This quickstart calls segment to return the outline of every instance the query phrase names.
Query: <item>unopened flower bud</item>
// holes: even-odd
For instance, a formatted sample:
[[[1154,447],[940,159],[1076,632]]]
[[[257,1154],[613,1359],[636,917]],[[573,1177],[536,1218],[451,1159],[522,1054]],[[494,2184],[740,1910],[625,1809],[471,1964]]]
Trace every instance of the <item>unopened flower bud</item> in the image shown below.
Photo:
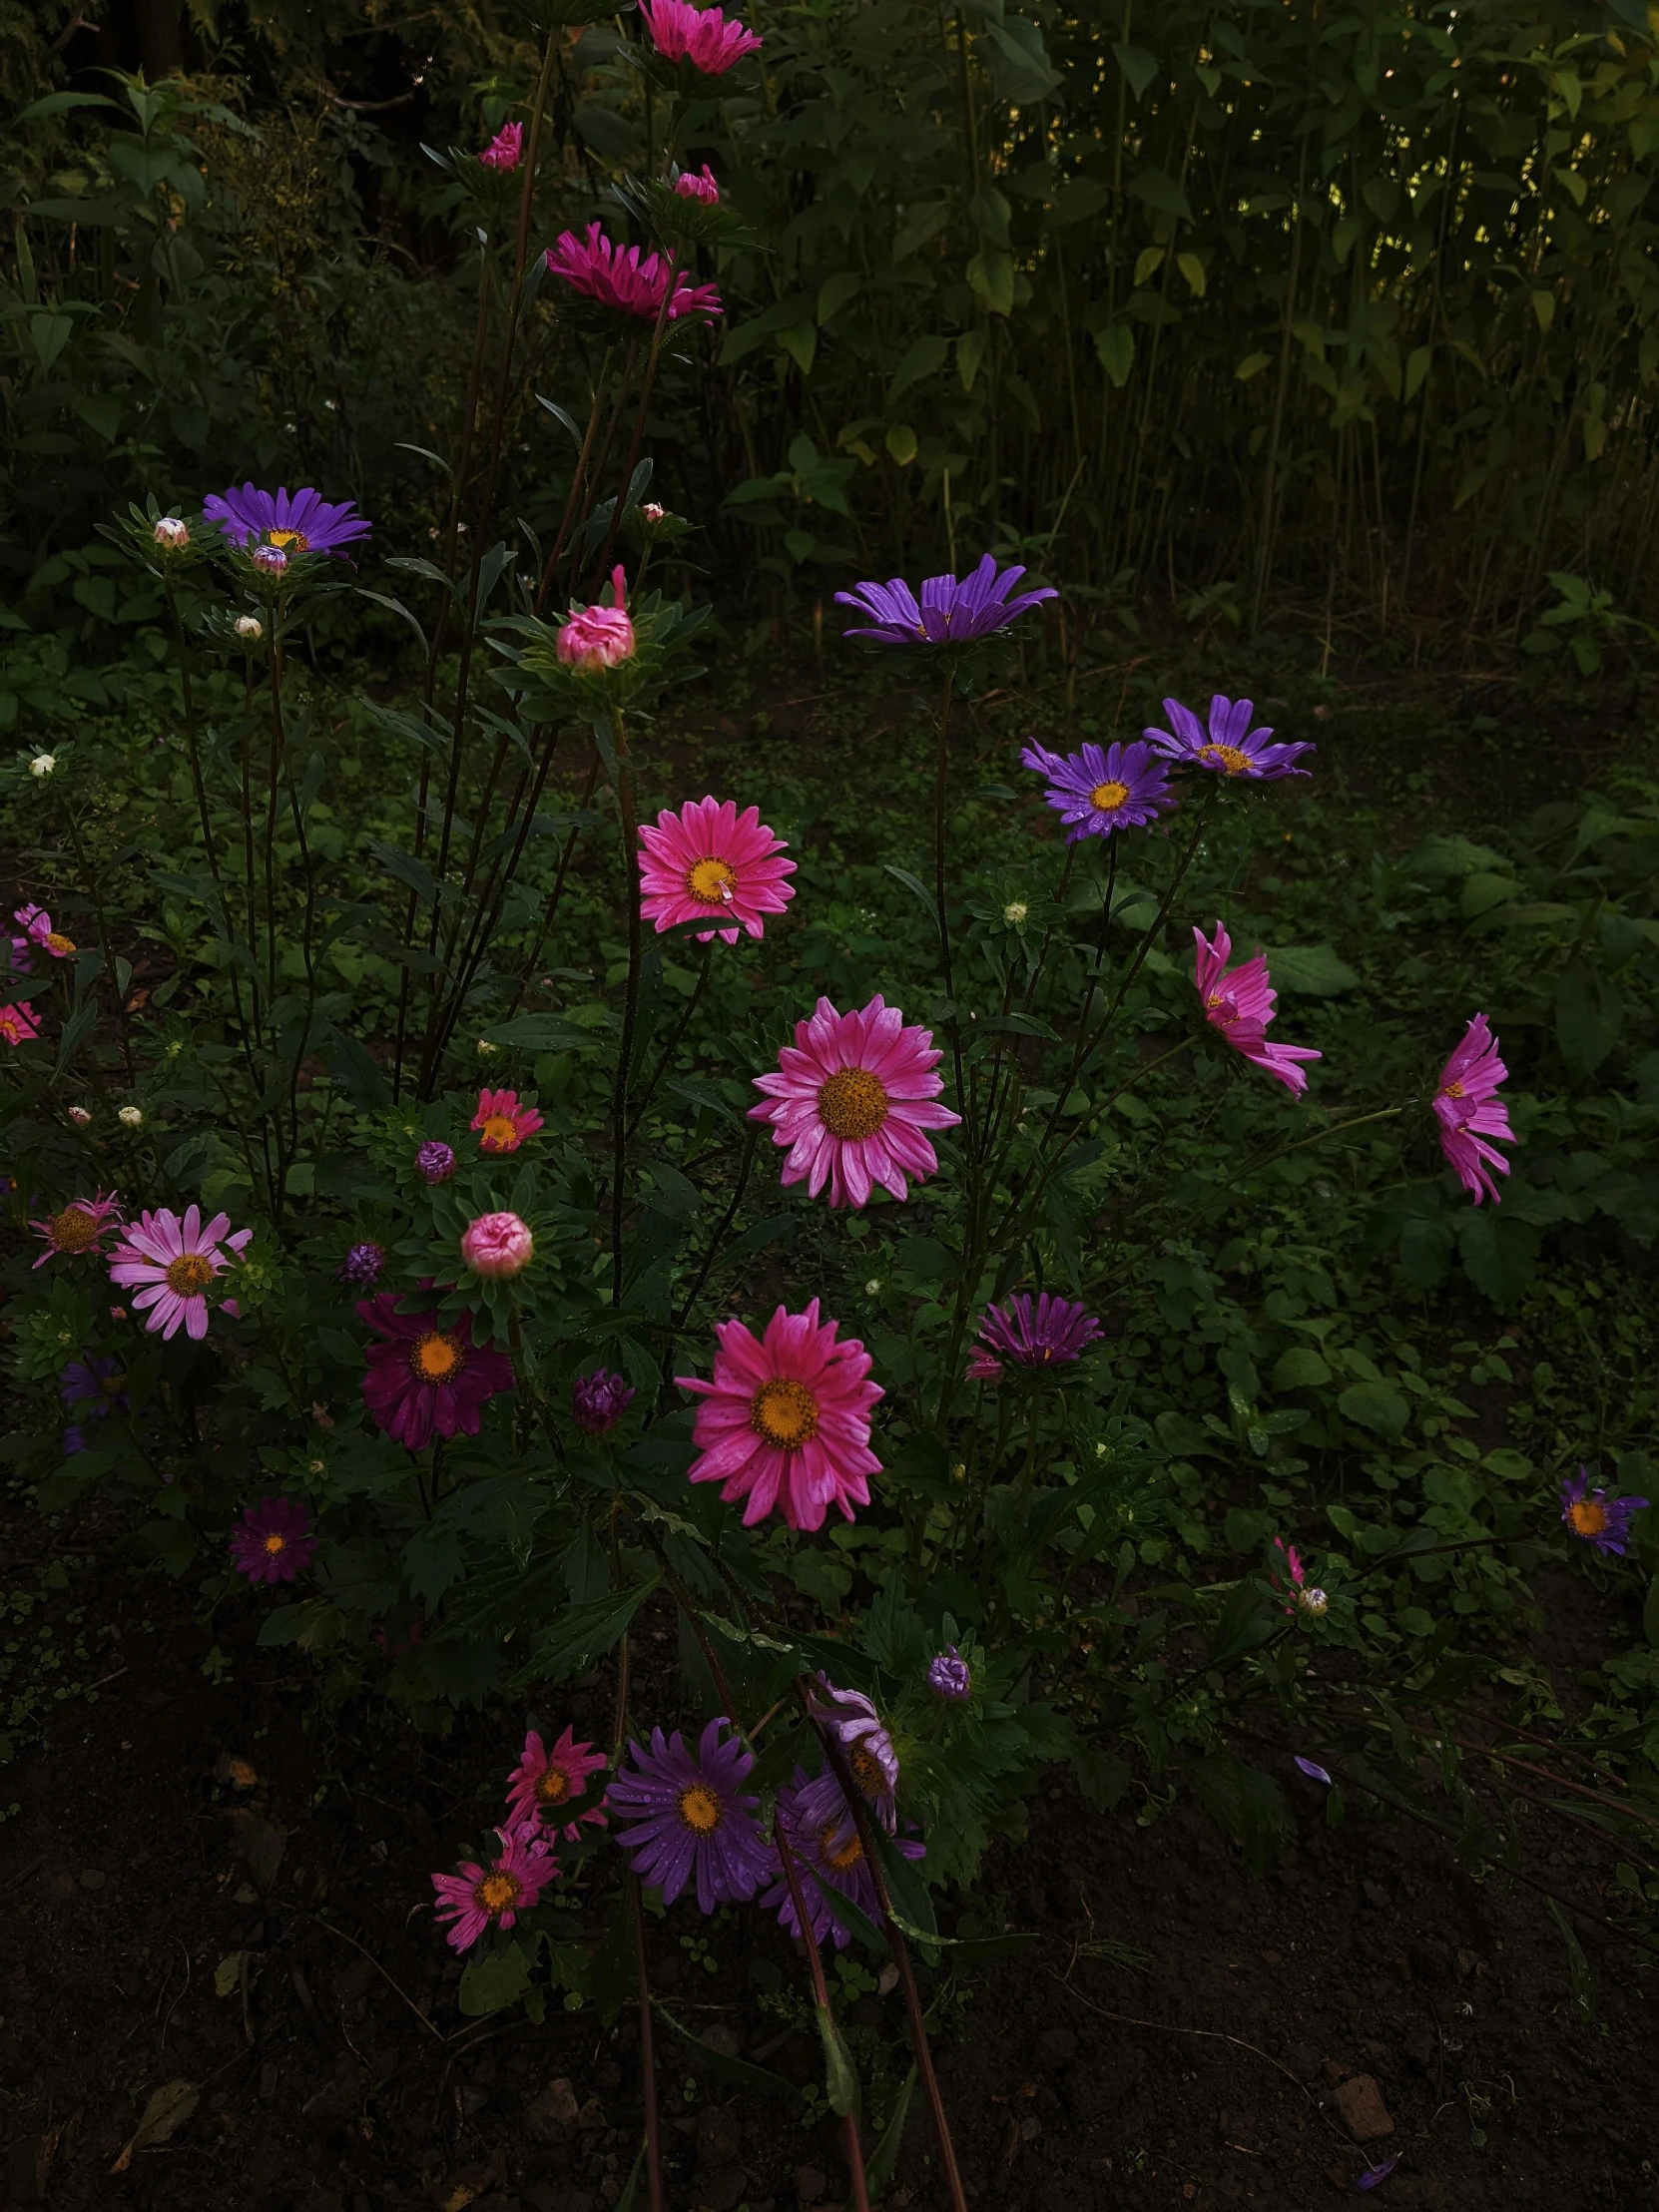
[[[492,1041],[481,1037],[477,1042],[477,1053],[480,1058],[488,1058],[496,1055],[499,1051],[499,1046]]]
[[[263,622],[255,615],[245,614],[237,618],[234,626],[237,637],[250,645],[260,642],[264,635]]]
[[[577,1378],[572,1387],[572,1413],[577,1425],[589,1434],[598,1435],[606,1433],[618,1423],[636,1395],[635,1389],[627,1384],[619,1374],[601,1368],[591,1375]]]
[[[685,171],[674,179],[673,191],[681,198],[695,200],[705,205],[719,205],[721,196],[718,185],[709,167],[705,165],[697,176]]]
[[[557,635],[558,659],[584,674],[615,666],[633,656],[636,646],[634,627],[625,609],[625,572],[619,564],[613,572],[614,605],[572,608],[569,618]]]
[[[93,1118],[92,1113],[83,1106],[73,1105],[66,1109],[69,1120],[77,1127],[84,1127],[90,1124]]]
[[[144,1115],[142,1109],[136,1106],[128,1105],[119,1109],[118,1120],[124,1126],[136,1130],[144,1125]]]
[[[1027,902],[1022,901],[1011,901],[1003,907],[1003,919],[1005,924],[1017,928],[1022,928],[1027,919],[1029,910]]]
[[[928,1687],[936,1697],[949,1702],[966,1702],[971,1695],[972,1681],[971,1670],[954,1645],[948,1645],[930,1663],[926,1676]]]
[[[164,516],[155,523],[153,533],[154,541],[165,550],[181,550],[189,545],[190,535],[187,525],[177,516]]]
[[[57,765],[55,755],[48,753],[41,753],[30,760],[29,767],[32,777],[43,780],[50,777],[54,772]]]
[[[477,1217],[461,1235],[461,1257],[476,1275],[491,1279],[503,1279],[519,1275],[530,1263],[534,1255],[534,1238],[528,1225],[515,1213],[503,1211]]]
[[[253,563],[261,572],[274,577],[280,576],[288,564],[288,556],[280,547],[262,545],[255,548],[251,556]]]
[[[428,1185],[440,1184],[450,1179],[455,1172],[456,1157],[452,1148],[442,1140],[433,1139],[422,1142],[415,1156],[415,1164],[417,1171]]]
[[[1329,1610],[1329,1599],[1327,1593],[1321,1587],[1309,1587],[1298,1592],[1299,1602],[1305,1611],[1316,1616],[1323,1616]]]
[[[658,502],[645,502],[638,509],[641,519],[649,527],[656,527],[666,519],[666,509]]]

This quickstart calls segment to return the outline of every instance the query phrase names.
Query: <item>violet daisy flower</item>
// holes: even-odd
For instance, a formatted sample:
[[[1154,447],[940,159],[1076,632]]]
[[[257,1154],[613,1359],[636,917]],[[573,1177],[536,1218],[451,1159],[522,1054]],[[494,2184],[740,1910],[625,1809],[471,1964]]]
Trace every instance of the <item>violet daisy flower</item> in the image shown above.
[[[434,1311],[399,1314],[397,1293],[384,1293],[357,1305],[359,1318],[384,1341],[366,1348],[367,1371],[361,1383],[365,1406],[380,1427],[412,1451],[426,1448],[435,1437],[478,1434],[486,1399],[515,1385],[510,1356],[472,1345],[470,1316],[465,1311],[443,1318]]]
[[[182,1325],[193,1340],[205,1339],[209,1324],[207,1292],[224,1269],[234,1264],[253,1237],[253,1230],[230,1231],[230,1216],[222,1211],[204,1225],[199,1207],[192,1203],[182,1218],[168,1208],[146,1211],[137,1223],[127,1222],[110,1262],[110,1281],[123,1288],[140,1287],[131,1303],[136,1311],[149,1310],[146,1329],[171,1341]]]
[[[574,1820],[568,1815],[582,1797],[592,1775],[604,1772],[610,1762],[589,1742],[575,1740],[573,1726],[568,1726],[554,1744],[546,1747],[539,1732],[532,1730],[526,1734],[520,1761],[509,1777],[507,1804],[515,1823],[536,1823],[569,1842],[578,1841],[583,1825],[606,1825],[605,1800],[577,1811]]]
[[[823,1671],[808,1688],[809,1707],[815,1719],[834,1736],[842,1748],[854,1785],[872,1808],[887,1833],[895,1834],[897,1819],[895,1795],[900,1769],[891,1737],[871,1700],[861,1693],[833,1685]],[[831,1771],[816,1787],[840,1799],[840,1786]]]
[[[958,581],[954,575],[933,576],[922,583],[919,607],[906,582],[895,578],[885,584],[863,581],[850,592],[836,592],[835,600],[870,618],[868,625],[847,628],[844,634],[894,645],[937,644],[961,646],[1006,628],[1019,614],[1059,594],[1051,587],[1039,587],[1009,598],[1025,571],[1021,565],[998,571],[994,557],[988,552],[970,575]]]
[[[129,1398],[125,1387],[126,1377],[115,1358],[94,1355],[88,1360],[68,1363],[60,1373],[60,1393],[66,1406],[86,1405],[91,1413],[99,1415],[129,1411]]]
[[[1442,1154],[1476,1205],[1488,1194],[1496,1205],[1501,1199],[1490,1170],[1508,1175],[1511,1165],[1490,1140],[1514,1141],[1505,1105],[1495,1094],[1508,1073],[1483,1012],[1471,1019],[1464,1036],[1445,1063],[1432,1102]]]
[[[384,1248],[376,1242],[367,1241],[352,1245],[335,1273],[338,1280],[354,1288],[373,1289],[384,1269],[386,1257]]]
[[[1069,755],[1060,756],[1035,743],[1022,750],[1021,764],[1047,780],[1045,802],[1066,822],[1068,844],[1090,836],[1108,836],[1116,830],[1144,827],[1173,805],[1166,766],[1154,747],[1138,741],[1104,748],[1092,743]]]
[[[334,554],[370,534],[371,524],[354,511],[354,502],[327,503],[314,488],[304,487],[290,495],[283,486],[274,494],[249,482],[240,488],[232,486],[222,495],[212,493],[204,502],[204,519],[218,524],[225,536],[247,552],[264,546],[286,554]]]
[[[649,1752],[635,1742],[629,1747],[633,1764],[621,1769],[608,1794],[621,1819],[635,1824],[616,1833],[642,1881],[660,1887],[665,1905],[674,1903],[695,1875],[697,1904],[707,1916],[721,1904],[748,1902],[772,1873],[775,1857],[756,1820],[760,1800],[739,1790],[755,1761],[737,1739],[721,1741],[730,1720],[720,1716],[705,1726],[694,1758],[678,1730],[668,1739],[660,1727],[654,1729]]]
[[[947,1645],[930,1663],[926,1672],[926,1682],[931,1692],[945,1702],[965,1703],[972,1695],[972,1670],[954,1645]]]
[[[1086,1348],[1103,1335],[1101,1324],[1080,1304],[1044,1292],[1034,1302],[1029,1294],[1016,1294],[1005,1307],[988,1306],[978,1337],[993,1355],[1033,1371],[1077,1361]]]
[[[1581,1465],[1576,1477],[1563,1477],[1560,1484],[1561,1518],[1576,1536],[1604,1555],[1625,1556],[1634,1517],[1649,1506],[1648,1498],[1633,1496],[1609,1500],[1604,1487],[1592,1487],[1587,1468]]]
[[[57,1256],[74,1258],[87,1254],[103,1256],[102,1238],[109,1227],[120,1223],[120,1201],[117,1195],[100,1192],[92,1199],[75,1198],[54,1216],[30,1221],[29,1226],[42,1236],[47,1248],[33,1265],[38,1268]]]
[[[500,1848],[487,1867],[463,1861],[455,1875],[433,1874],[431,1878],[437,1895],[436,1920],[452,1922],[446,1939],[457,1952],[470,1948],[490,1928],[511,1929],[519,1912],[532,1910],[558,1872],[556,1859],[543,1847],[503,1830],[495,1831]]]
[[[740,58],[760,48],[763,41],[735,18],[728,20],[720,7],[700,8],[685,0],[640,0],[640,13],[658,51],[669,62],[688,59],[706,75],[724,75]]]
[[[267,1584],[294,1580],[309,1565],[315,1546],[310,1513],[304,1502],[284,1497],[269,1497],[246,1509],[229,1540],[233,1562],[251,1583]]]
[[[645,320],[657,320],[672,281],[673,291],[667,318],[671,324],[689,314],[719,316],[724,310],[715,284],[688,285],[673,260],[655,252],[643,260],[641,247],[617,248],[596,220],[588,228],[585,241],[566,231],[546,253],[546,268],[580,294],[605,307]]]
[[[1231,701],[1219,694],[1212,698],[1208,730],[1193,712],[1174,699],[1165,699],[1165,710],[1174,725],[1174,733],[1153,726],[1143,730],[1143,738],[1180,764],[1196,766],[1215,774],[1252,781],[1279,780],[1290,775],[1307,776],[1309,772],[1294,765],[1302,756],[1318,750],[1311,742],[1274,745],[1266,742],[1274,736],[1271,727],[1249,728],[1255,708],[1250,700]]]
[[[641,911],[660,933],[682,922],[716,918],[735,924],[700,932],[698,942],[709,942],[716,933],[729,945],[737,942],[740,927],[757,940],[764,934],[764,915],[782,912],[796,892],[786,878],[797,870],[794,860],[781,857],[786,842],[760,821],[758,808],[751,806],[740,815],[734,802],[706,798],[686,805],[678,814],[663,809],[655,825],[640,825]]]
[[[862,1010],[840,1014],[826,996],[819,999],[815,1015],[796,1024],[796,1043],[780,1050],[778,1071],[755,1078],[755,1087],[769,1095],[748,1117],[773,1124],[774,1144],[790,1151],[780,1179],[786,1187],[804,1180],[815,1199],[829,1183],[830,1206],[864,1207],[877,1184],[902,1203],[908,1196],[907,1175],[920,1180],[937,1172],[937,1158],[925,1132],[956,1126],[960,1117],[937,1102],[944,1083],[935,1070],[941,1054],[927,1029],[903,1024],[901,1012],[876,994]]]
[[[572,1415],[578,1426],[591,1435],[603,1435],[616,1426],[637,1394],[636,1389],[627,1384],[620,1374],[602,1368],[589,1375],[576,1378],[572,1387]]]
[[[800,1873],[802,1894],[815,1937],[821,1944],[831,1937],[837,1947],[846,1947],[852,1932],[834,1910],[834,1895],[842,1895],[867,1921],[880,1925],[881,1909],[855,1824],[851,1820],[842,1794],[832,1775],[813,1783],[798,1765],[793,1786],[778,1791],[776,1814]],[[780,1922],[792,1936],[800,1936],[800,1924],[789,1882],[780,1868],[778,1878],[759,1900],[763,1910],[776,1911]],[[912,1838],[897,1838],[895,1847],[910,1860],[924,1857],[924,1845]],[[825,1780],[830,1784],[832,1801],[824,1788]]]
[[[743,1523],[751,1526],[776,1507],[793,1528],[818,1530],[831,1502],[851,1521],[853,1505],[868,1505],[867,1475],[880,1472],[880,1462],[869,1448],[870,1410],[884,1392],[867,1379],[872,1362],[858,1339],[838,1340],[838,1323],[820,1323],[817,1298],[799,1315],[779,1307],[759,1340],[737,1319],[717,1325],[713,1380],[677,1378],[678,1386],[700,1394],[693,1436],[699,1454],[687,1472],[690,1482],[720,1481],[725,1502],[747,1499]]]
[[[1213,944],[1197,926],[1194,930],[1196,949],[1195,979],[1207,1019],[1236,1051],[1299,1095],[1307,1089],[1307,1077],[1300,1063],[1317,1061],[1323,1056],[1319,1051],[1266,1040],[1265,1030],[1276,1014],[1277,992],[1272,988],[1265,954],[1260,950],[1229,973],[1226,966],[1232,950],[1232,939],[1218,920]]]

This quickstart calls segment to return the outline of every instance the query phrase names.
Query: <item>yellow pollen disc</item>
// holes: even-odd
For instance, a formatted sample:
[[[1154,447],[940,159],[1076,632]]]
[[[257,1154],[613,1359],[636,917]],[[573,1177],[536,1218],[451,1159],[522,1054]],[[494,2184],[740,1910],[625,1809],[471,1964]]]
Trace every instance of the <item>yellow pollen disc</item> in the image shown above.
[[[696,1784],[681,1792],[678,1801],[678,1811],[682,1822],[696,1834],[706,1836],[713,1833],[720,1823],[721,1811],[719,1800],[709,1788],[701,1784]]]
[[[1444,1087],[1440,1095],[1449,1099],[1456,1100],[1465,1096],[1465,1089],[1461,1081],[1454,1081]]]
[[[409,1353],[409,1366],[418,1381],[430,1383],[440,1383],[451,1380],[464,1367],[464,1353],[457,1339],[442,1332],[433,1332],[417,1340]]]
[[[879,1130],[889,1115],[888,1094],[878,1078],[865,1069],[850,1068],[837,1071],[821,1086],[818,1096],[820,1118],[831,1137],[854,1142],[868,1137]]]
[[[1129,788],[1120,781],[1108,781],[1094,788],[1090,795],[1091,804],[1097,811],[1109,812],[1123,805],[1129,796]]]
[[[1201,748],[1199,758],[1216,763],[1230,776],[1248,772],[1253,765],[1250,755],[1238,748],[1224,744],[1210,743]]]
[[[287,1539],[279,1533],[274,1531],[266,1536],[263,1547],[268,1554],[274,1557],[278,1555],[287,1548]]]
[[[705,903],[723,905],[730,902],[736,878],[735,871],[723,860],[712,856],[700,860],[688,871],[685,879],[688,890],[692,896]]]
[[[200,1295],[212,1284],[216,1271],[211,1261],[201,1254],[185,1254],[169,1263],[165,1277],[168,1288],[178,1295],[187,1297]]]
[[[104,1395],[113,1401],[120,1396],[125,1386],[125,1376],[119,1373],[115,1373],[103,1379],[100,1385]]]
[[[854,1829],[849,1839],[837,1850],[832,1847],[837,1830],[833,1824],[822,1830],[820,1840],[821,1856],[825,1864],[838,1871],[846,1871],[862,1858],[862,1847]]]
[[[538,1778],[535,1788],[535,1795],[538,1803],[554,1805],[561,1803],[570,1795],[571,1785],[569,1777],[559,1768],[551,1766]]]
[[[49,932],[44,941],[46,948],[58,956],[63,957],[72,954],[76,948],[74,941],[57,931]]]
[[[48,1225],[54,1247],[61,1252],[80,1254],[92,1248],[97,1232],[96,1219],[82,1208],[69,1207],[51,1219]]]
[[[1575,1503],[1569,1508],[1568,1519],[1575,1532],[1584,1537],[1592,1537],[1604,1531],[1608,1524],[1608,1516],[1604,1507],[1591,1499],[1585,1499]]]
[[[806,1386],[794,1380],[774,1379],[763,1385],[751,1402],[751,1426],[768,1441],[787,1451],[798,1449],[812,1439],[818,1431],[819,1413],[817,1400]]]
[[[484,1149],[495,1151],[510,1151],[516,1148],[521,1140],[518,1129],[510,1117],[499,1115],[491,1115],[486,1118],[480,1131],[480,1141]]]
[[[305,533],[291,530],[273,530],[268,533],[268,543],[283,551],[293,551],[302,553],[308,550],[308,539]]]
[[[848,1763],[852,1778],[863,1795],[870,1799],[886,1793],[887,1778],[878,1761],[865,1749],[858,1747],[851,1752]]]
[[[474,1894],[476,1902],[491,1914],[499,1913],[514,1904],[520,1894],[520,1885],[516,1878],[505,1872],[497,1870],[486,1875],[477,1885]]]

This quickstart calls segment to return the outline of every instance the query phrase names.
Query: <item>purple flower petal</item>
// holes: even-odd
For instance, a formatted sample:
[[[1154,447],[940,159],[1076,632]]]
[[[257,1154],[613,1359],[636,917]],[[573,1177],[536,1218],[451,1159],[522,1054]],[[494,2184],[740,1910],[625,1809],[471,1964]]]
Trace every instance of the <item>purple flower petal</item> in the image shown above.
[[[1300,1755],[1295,1755],[1294,1764],[1302,1773],[1326,1786],[1333,1786],[1333,1777],[1324,1767]]]
[[[1397,2153],[1369,2168],[1358,2177],[1356,2186],[1359,2191],[1367,2192],[1379,2186],[1390,2176],[1399,2162]]]

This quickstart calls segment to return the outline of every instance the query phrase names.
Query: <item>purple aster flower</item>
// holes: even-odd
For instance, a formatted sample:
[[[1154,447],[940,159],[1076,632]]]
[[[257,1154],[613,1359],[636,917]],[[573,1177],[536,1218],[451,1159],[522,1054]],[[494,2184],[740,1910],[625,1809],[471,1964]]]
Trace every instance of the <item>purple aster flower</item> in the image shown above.
[[[884,585],[868,580],[834,597],[872,620],[867,626],[849,628],[844,635],[895,645],[933,644],[964,645],[1007,627],[1020,613],[1058,594],[1049,586],[1008,597],[1026,571],[1018,565],[999,572],[993,556],[987,552],[973,573],[959,582],[952,574],[924,580],[919,607],[906,582],[894,578]]]
[[[1028,1294],[1017,1294],[1006,1307],[988,1306],[980,1331],[980,1342],[1002,1358],[1033,1370],[1076,1361],[1084,1350],[1103,1335],[1101,1325],[1081,1304],[1043,1293],[1034,1302]]]
[[[590,1434],[603,1435],[618,1423],[637,1393],[619,1374],[601,1368],[590,1375],[577,1378],[572,1388],[572,1413],[577,1425]]]
[[[366,1241],[352,1246],[335,1272],[338,1280],[354,1288],[372,1289],[383,1271],[386,1257],[383,1247],[376,1242]]]
[[[842,1894],[868,1920],[879,1925],[881,1915],[875,1887],[843,1795],[832,1774],[812,1782],[798,1765],[793,1786],[779,1790],[776,1814],[801,1873],[801,1886],[813,1932],[820,1944],[831,1937],[837,1947],[846,1947],[852,1933],[834,1911],[833,1893]],[[790,1936],[800,1936],[800,1926],[788,1880],[782,1873],[760,1900],[763,1909],[775,1911]],[[912,1838],[897,1838],[897,1850],[912,1861],[924,1857],[924,1845]]]
[[[415,1168],[427,1184],[434,1185],[447,1181],[455,1173],[456,1157],[452,1147],[442,1140],[433,1139],[422,1142],[415,1156]]]
[[[1301,1772],[1310,1778],[1328,1787],[1333,1785],[1333,1779],[1329,1772],[1321,1765],[1300,1755],[1294,1755],[1294,1763]]]
[[[926,1675],[927,1686],[937,1698],[950,1702],[965,1702],[971,1697],[972,1681],[971,1670],[954,1645],[947,1645],[929,1664]]]
[[[1173,805],[1166,766],[1155,747],[1138,741],[1104,748],[1092,743],[1069,755],[1060,756],[1035,743],[1022,750],[1021,764],[1047,780],[1046,804],[1060,814],[1067,827],[1068,844],[1092,835],[1107,836],[1117,830],[1144,827]]]
[[[233,1563],[253,1584],[294,1580],[309,1564],[317,1542],[311,1531],[311,1517],[303,1502],[283,1497],[269,1497],[245,1510],[229,1541]]]
[[[85,1362],[70,1362],[60,1374],[60,1391],[65,1405],[72,1410],[78,1405],[85,1405],[91,1414],[102,1415],[115,1411],[126,1412],[130,1407],[125,1385],[126,1377],[116,1360],[109,1357],[95,1356]]]
[[[328,503],[313,488],[304,487],[290,495],[283,486],[274,494],[247,483],[240,488],[230,486],[224,495],[210,495],[204,502],[205,520],[218,524],[225,536],[247,552],[263,546],[282,552],[332,554],[370,534],[370,523],[354,512],[354,502]]]
[[[1399,2162],[1399,2154],[1394,2154],[1383,2160],[1370,2166],[1357,2178],[1356,2187],[1361,2192],[1368,2192],[1378,2187],[1393,2173]]]
[[[841,1746],[854,1784],[872,1807],[889,1835],[894,1833],[897,1825],[895,1794],[900,1765],[890,1737],[873,1703],[864,1694],[834,1686],[822,1671],[807,1695],[814,1718],[832,1733]],[[839,1785],[830,1773],[818,1786],[839,1791]]]
[[[1576,1477],[1563,1477],[1560,1486],[1561,1518],[1574,1534],[1604,1555],[1625,1555],[1634,1517],[1650,1505],[1646,1497],[1630,1497],[1608,1500],[1604,1487],[1592,1487],[1587,1468],[1581,1465]]]
[[[78,1425],[71,1425],[63,1430],[62,1443],[62,1450],[65,1457],[73,1456],[86,1451],[89,1447],[84,1430]]]
[[[721,1716],[705,1727],[694,1759],[678,1730],[667,1740],[661,1727],[654,1729],[649,1753],[635,1741],[630,1747],[632,1764],[621,1769],[608,1794],[610,1805],[635,1826],[618,1828],[617,1841],[632,1854],[635,1873],[661,1889],[665,1905],[675,1902],[695,1872],[697,1903],[706,1916],[723,1903],[748,1902],[774,1871],[775,1857],[756,1820],[760,1799],[738,1791],[755,1762],[736,1739],[722,1742],[722,1732],[732,1724]]]
[[[1167,698],[1163,704],[1174,726],[1174,734],[1157,727],[1147,727],[1142,734],[1155,748],[1178,762],[1228,777],[1259,781],[1278,780],[1290,775],[1307,776],[1309,772],[1294,765],[1302,755],[1318,750],[1311,742],[1269,745],[1273,732],[1268,727],[1250,729],[1255,706],[1250,700],[1231,701],[1221,694],[1212,697],[1208,729],[1180,702]]]

